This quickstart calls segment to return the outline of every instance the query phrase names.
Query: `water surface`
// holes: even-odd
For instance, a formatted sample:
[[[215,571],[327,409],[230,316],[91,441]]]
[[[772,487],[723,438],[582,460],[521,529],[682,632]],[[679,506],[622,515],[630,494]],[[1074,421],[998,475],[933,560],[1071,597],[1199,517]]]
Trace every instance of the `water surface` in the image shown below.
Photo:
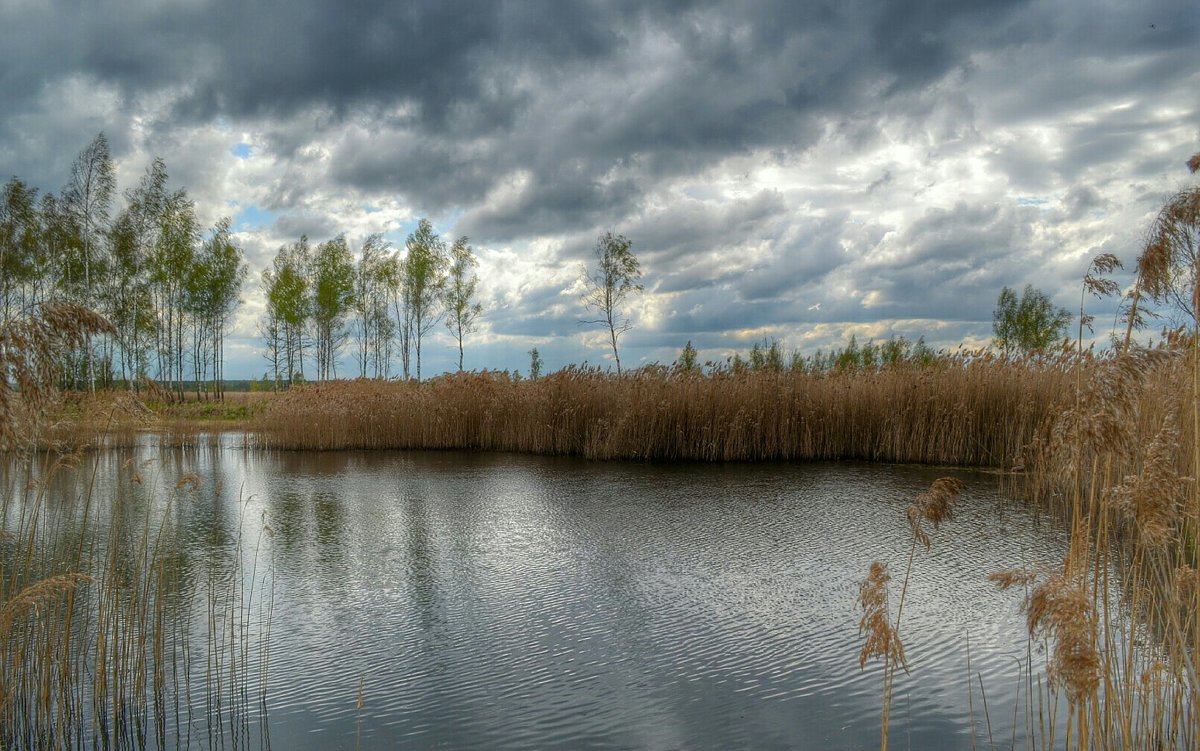
[[[1001,496],[995,475],[956,470],[863,464],[630,464],[512,455],[386,452],[274,453],[243,449],[228,441],[220,447],[167,451],[151,447],[96,456],[73,475],[79,483],[94,470],[101,489],[137,468],[142,485],[128,486],[180,530],[179,551],[193,573],[235,554],[239,581],[254,578],[254,614],[271,613],[265,712],[257,712],[238,746],[283,748],[877,748],[882,665],[859,668],[858,586],[874,559],[889,563],[896,598],[911,544],[903,509],[938,476],[954,475],[968,482],[956,518],[934,534],[933,548],[916,553],[901,625],[911,672],[897,675],[891,741],[915,748],[962,748],[993,739],[998,745],[1024,744],[1024,684],[1029,650],[1017,593],[998,592],[985,576],[1001,568],[1062,559],[1066,532]],[[197,688],[189,699],[198,709],[177,713],[167,743],[205,745],[211,732]],[[199,489],[174,487],[186,471],[199,476]],[[262,616],[256,615],[248,637],[263,642]],[[1035,672],[1045,658],[1033,652]]]

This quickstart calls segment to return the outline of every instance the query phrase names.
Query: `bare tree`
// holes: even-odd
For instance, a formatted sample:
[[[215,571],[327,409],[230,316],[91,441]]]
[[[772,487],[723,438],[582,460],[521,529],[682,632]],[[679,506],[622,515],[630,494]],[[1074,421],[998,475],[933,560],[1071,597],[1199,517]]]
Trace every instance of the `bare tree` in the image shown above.
[[[624,315],[622,305],[630,293],[639,293],[644,289],[638,281],[641,277],[640,264],[632,252],[631,243],[626,237],[607,232],[599,237],[595,247],[596,267],[591,269],[584,267],[582,275],[585,288],[583,299],[586,309],[597,314],[597,318],[579,321],[583,324],[604,324],[608,329],[618,375],[622,373],[618,350],[618,339],[633,326]]]

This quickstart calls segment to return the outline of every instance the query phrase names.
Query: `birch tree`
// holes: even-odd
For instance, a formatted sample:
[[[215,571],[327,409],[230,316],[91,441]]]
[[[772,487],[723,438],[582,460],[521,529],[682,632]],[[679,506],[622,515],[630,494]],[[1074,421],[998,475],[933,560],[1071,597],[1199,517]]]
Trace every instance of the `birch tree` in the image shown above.
[[[14,177],[0,190],[0,324],[7,323],[22,315],[33,303],[31,297],[41,270],[39,261],[40,227],[37,209],[37,190]]]
[[[321,379],[336,377],[336,361],[338,353],[346,340],[345,324],[354,300],[354,267],[352,255],[343,235],[318,245],[312,260],[311,283],[312,294],[311,309],[317,348],[317,377]]]
[[[310,303],[308,271],[311,253],[307,237],[303,236],[295,244],[281,247],[274,260],[272,268],[263,272],[263,282],[274,341],[268,343],[268,348],[276,350],[277,368],[283,367],[283,380],[290,384],[304,378],[304,351],[306,346],[305,329],[310,317]]]
[[[593,268],[583,267],[582,276],[584,287],[583,302],[587,310],[595,314],[595,318],[579,321],[584,324],[600,324],[606,326],[618,374],[623,374],[617,346],[620,337],[633,326],[625,315],[623,306],[630,294],[642,293],[643,288],[639,281],[642,275],[639,262],[632,252],[631,243],[626,237],[608,232],[598,238],[594,251],[596,264]]]
[[[411,326],[411,340],[414,346],[416,361],[416,377],[419,382],[422,377],[422,342],[425,335],[429,333],[441,318],[443,311],[439,308],[446,281],[447,262],[445,244],[433,229],[432,224],[426,219],[421,219],[417,228],[406,239],[406,255],[402,263],[401,284]]]
[[[446,326],[457,341],[458,353],[458,370],[463,371],[464,352],[463,347],[464,335],[475,331],[475,323],[482,310],[481,304],[475,300],[478,281],[478,277],[474,270],[479,265],[466,236],[462,236],[454,243],[451,249],[443,303],[446,314]]]
[[[63,196],[64,209],[71,220],[78,237],[78,246],[81,252],[82,277],[76,288],[75,300],[90,309],[95,309],[98,296],[94,287],[95,277],[100,270],[100,259],[95,257],[108,226],[109,214],[116,185],[114,168],[106,136],[101,131],[76,158],[72,165],[71,178]],[[95,385],[94,355],[90,335],[84,345],[86,364],[86,379],[89,389],[94,391]]]
[[[388,312],[388,292],[386,282],[386,271],[389,259],[389,243],[379,234],[373,234],[366,239],[354,271],[354,295],[353,308],[356,316],[357,356],[360,377],[366,377],[370,374],[377,378],[386,377],[390,358],[390,340],[394,332],[394,327]]]

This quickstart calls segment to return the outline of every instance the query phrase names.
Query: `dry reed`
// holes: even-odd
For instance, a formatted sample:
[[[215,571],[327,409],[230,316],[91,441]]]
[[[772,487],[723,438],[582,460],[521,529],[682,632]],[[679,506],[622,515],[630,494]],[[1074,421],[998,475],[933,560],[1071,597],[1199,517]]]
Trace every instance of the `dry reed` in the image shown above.
[[[852,459],[1010,468],[1023,462],[1026,447],[1071,386],[1065,360],[1009,362],[980,352],[945,358],[931,366],[904,365],[875,370],[827,373],[752,371],[711,375],[654,369],[619,377],[573,368],[536,380],[516,379],[502,373],[455,374],[423,383],[360,381],[321,383],[295,388],[274,400],[253,427],[266,446],[289,449],[466,449],[578,455],[598,459],[732,461]]]
[[[1063,692],[1069,706],[1066,745],[1083,748],[1192,747],[1200,740],[1200,719],[1197,715],[1200,666],[1200,588],[1195,587],[1197,566],[1196,421],[1183,416],[1198,414],[1193,386],[1198,364],[1192,336],[1174,334],[1157,350],[1136,349],[1077,366],[1075,397],[1043,427],[1030,446],[1030,496],[1058,512],[1071,524],[1069,553],[1061,565],[999,572],[991,577],[1000,587],[1025,586],[1024,607],[1031,636],[1051,649],[1047,670],[1050,687]]]
[[[957,478],[944,477],[935,480],[929,491],[918,495],[916,501],[907,508],[906,515],[912,534],[912,541],[896,611],[895,624],[891,623],[888,613],[887,585],[890,580],[885,564],[875,561],[871,565],[868,577],[860,585],[859,606],[865,611],[859,624],[860,632],[868,635],[860,654],[860,670],[873,656],[884,660],[881,723],[881,750],[887,750],[895,673],[898,666],[908,672],[906,655],[899,634],[901,620],[916,551],[918,543],[928,550],[932,541],[923,527],[924,521],[932,524],[935,530],[944,522],[953,518],[953,506],[965,484]]]
[[[255,593],[244,588],[209,598],[210,610],[231,630],[218,633],[193,624],[189,585],[181,585],[184,543],[170,522],[171,499],[154,498],[149,487],[141,491],[143,466],[122,466],[122,482],[111,499],[96,499],[90,489],[95,470],[84,451],[91,438],[58,445],[45,437],[54,430],[48,422],[57,409],[54,368],[63,347],[77,346],[89,332],[108,331],[105,322],[78,308],[46,308],[32,318],[0,327],[0,518],[5,526],[0,532],[0,748],[167,747],[168,705],[189,689],[192,679],[189,655],[195,650],[234,656],[221,664],[222,683],[205,685],[225,704],[205,718],[210,744],[225,744],[229,729],[248,728],[249,703],[239,698],[247,693],[249,652],[248,621]],[[61,474],[81,472],[85,493],[62,493]],[[240,540],[233,571],[210,572],[209,582],[242,578]],[[195,492],[200,480],[193,475],[184,475],[176,492]],[[186,708],[181,727],[186,733],[197,718]],[[204,645],[191,644],[193,633],[206,633]],[[179,725],[180,709],[176,702],[173,720]]]
[[[867,661],[873,658],[885,659],[885,664],[896,663],[906,666],[906,660],[903,644],[896,630],[892,625],[888,605],[888,590],[887,586],[891,579],[884,563],[876,561],[871,564],[868,576],[859,586],[859,606],[864,610],[859,625],[860,632],[867,635],[860,653],[860,668],[865,667]]]

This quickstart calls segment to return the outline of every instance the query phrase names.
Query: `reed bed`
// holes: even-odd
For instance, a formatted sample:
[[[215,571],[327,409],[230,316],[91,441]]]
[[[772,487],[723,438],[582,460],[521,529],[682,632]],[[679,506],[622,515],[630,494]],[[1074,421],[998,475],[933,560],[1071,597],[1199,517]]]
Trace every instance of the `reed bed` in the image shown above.
[[[270,564],[258,570],[258,541],[235,539],[223,558],[200,560],[190,552],[174,511],[202,491],[201,479],[189,474],[170,484],[153,463],[126,461],[119,467],[111,496],[97,497],[92,489],[102,462],[113,461],[117,454],[89,452],[92,434],[67,443],[51,439],[60,405],[54,392],[56,348],[75,344],[108,325],[85,310],[62,306],[0,329],[0,362],[9,378],[0,378],[0,748],[134,748],[196,745],[247,746],[254,726],[263,730],[264,697],[270,638],[255,638],[254,629],[270,629]],[[203,691],[210,702],[201,710],[192,702],[192,690]],[[83,481],[62,482],[70,474],[82,474]]]
[[[269,565],[264,560],[262,571],[249,570],[243,560],[257,561],[256,540],[235,540],[225,557],[198,559],[182,535],[176,506],[192,504],[204,488],[196,475],[184,475],[174,488],[155,465],[125,461],[111,498],[67,497],[62,488],[82,485],[77,475],[90,476],[103,456],[41,452],[23,465],[8,458],[2,513],[4,531],[0,558],[0,748],[166,747],[247,739],[261,724],[268,643],[256,636],[269,622]]]
[[[1025,716],[1026,748],[1196,748],[1200,741],[1200,583],[1197,540],[1200,529],[1200,499],[1196,487],[1200,466],[1197,426],[1200,422],[1200,360],[1193,337],[1179,337],[1155,349],[1137,349],[1100,359],[1082,358],[1070,372],[1071,383],[1029,441],[1026,490],[1029,500],[1058,513],[1071,529],[1069,548],[1064,560],[1039,562],[997,572],[990,578],[1002,589],[1016,589],[1027,618],[1031,649],[1044,649],[1048,657],[1046,674],[1035,677],[1032,655],[1023,667],[1025,700],[1011,712]],[[861,659],[878,658],[884,661],[882,747],[886,748],[895,667],[920,658],[904,652],[899,612],[889,615],[886,564],[876,561],[861,586],[862,630],[866,637]],[[914,543],[930,544],[927,534],[914,524]],[[909,524],[928,504],[919,503],[909,510]],[[1065,734],[1056,735],[1055,717],[1065,718]],[[899,586],[899,603],[904,603],[905,585]]]
[[[1072,378],[1064,360],[1013,362],[978,354],[943,358],[927,366],[911,364],[845,373],[820,373],[765,370],[707,375],[661,368],[620,376],[572,368],[536,380],[518,379],[502,373],[463,373],[420,383],[358,380],[295,387],[273,401],[252,428],[266,446],[283,449],[453,449],[527,452],[604,459],[726,461],[851,459],[1010,468],[1021,463],[1038,429],[1070,390]]]

